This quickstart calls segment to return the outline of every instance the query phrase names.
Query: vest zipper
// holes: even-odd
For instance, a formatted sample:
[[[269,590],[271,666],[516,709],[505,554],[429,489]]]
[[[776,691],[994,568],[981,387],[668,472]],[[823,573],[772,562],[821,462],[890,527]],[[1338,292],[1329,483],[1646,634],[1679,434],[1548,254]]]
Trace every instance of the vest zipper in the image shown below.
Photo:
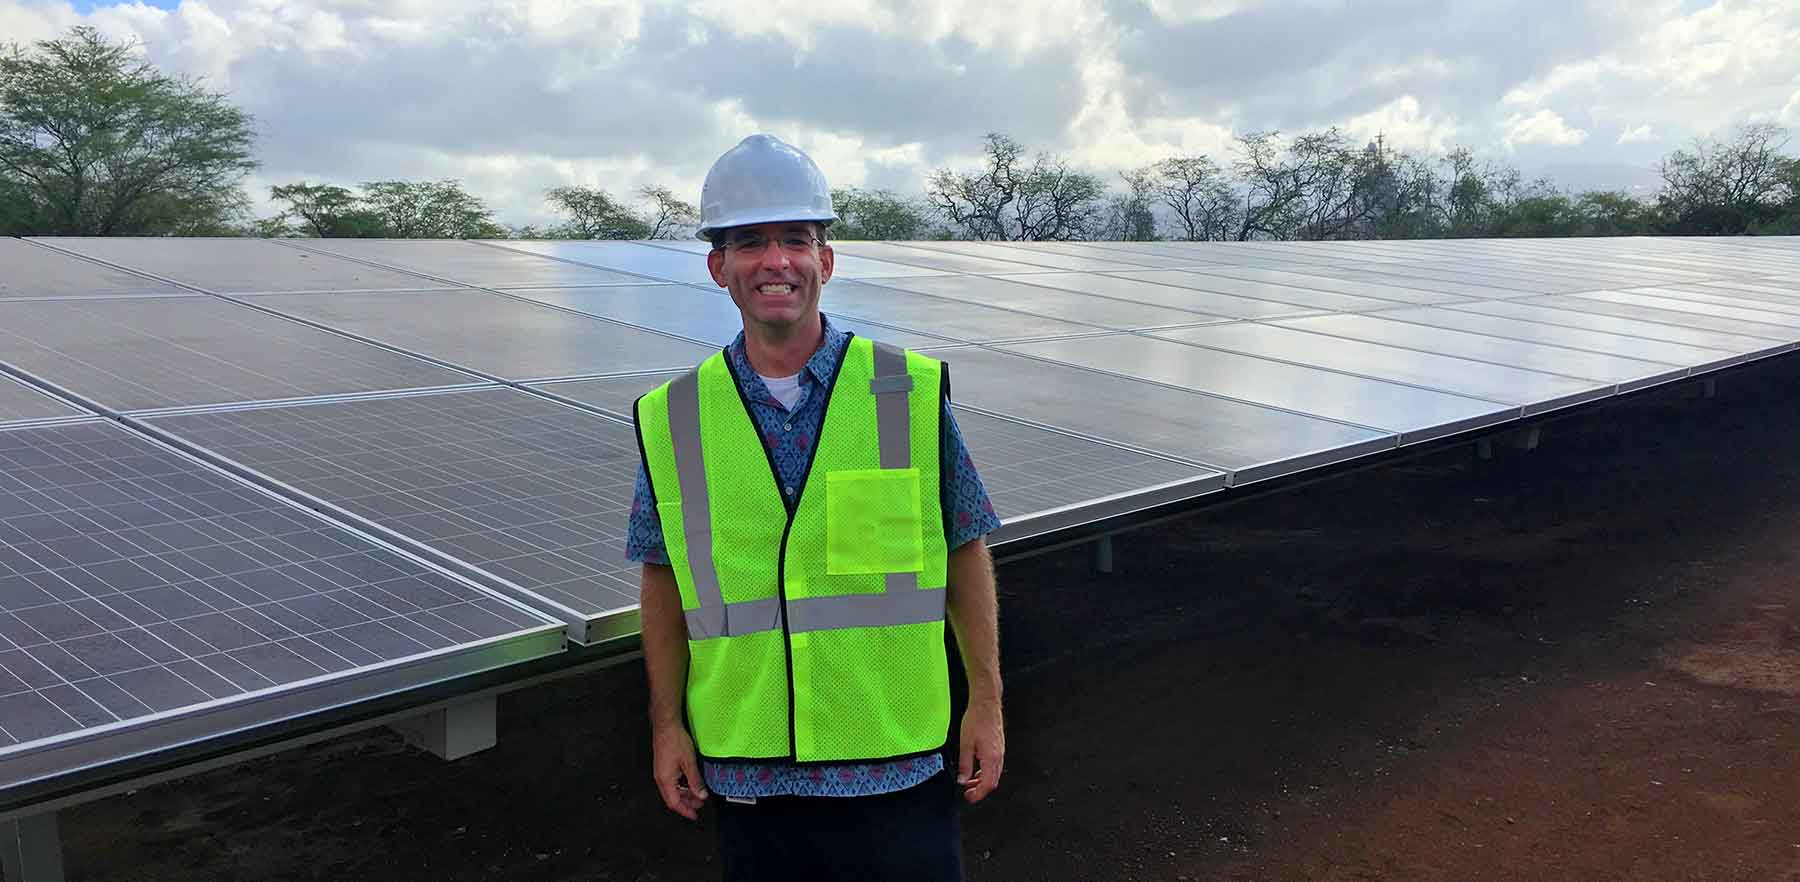
[[[819,430],[814,434],[812,452],[808,455],[807,466],[796,486],[796,491],[790,500],[782,491],[784,481],[774,460],[772,449],[763,433],[757,426],[751,404],[745,395],[741,379],[732,364],[728,349],[724,351],[724,361],[745,413],[763,448],[770,467],[775,492],[783,500],[786,518],[778,551],[777,594],[782,616],[783,645],[789,703],[788,727],[789,761],[798,765],[796,738],[796,689],[793,666],[792,634],[790,629],[785,581],[785,553],[792,527],[821,443],[835,386],[856,335],[846,334],[847,339],[836,369],[822,391],[825,397],[822,405]]]

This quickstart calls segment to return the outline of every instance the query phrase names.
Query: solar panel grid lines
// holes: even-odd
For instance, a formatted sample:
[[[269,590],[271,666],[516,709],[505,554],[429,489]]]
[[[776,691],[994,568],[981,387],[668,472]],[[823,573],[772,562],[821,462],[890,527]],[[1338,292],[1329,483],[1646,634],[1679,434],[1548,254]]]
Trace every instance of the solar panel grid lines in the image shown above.
[[[411,275],[454,286],[491,287],[509,286],[637,284],[655,280],[639,273],[597,267],[515,249],[481,240],[312,239],[308,240],[277,240],[287,247],[349,261],[377,269]]]
[[[394,389],[434,388],[478,381],[472,375],[216,297],[177,296],[165,298],[0,302],[0,343],[10,364],[105,410],[128,411],[143,408],[293,398]]]
[[[1464,359],[1265,324],[1203,327],[1155,333],[1158,338],[1317,368],[1522,407],[1526,416],[1558,409],[1614,394],[1618,384]]]
[[[1024,422],[1219,470],[1235,485],[1395,446],[1398,433],[1225,393],[1170,377],[1110,370],[1103,361],[1059,356],[1066,350],[1089,350],[1135,339],[1132,335],[1111,335],[971,348],[957,353],[952,362],[956,404]]]
[[[421,276],[285,245],[287,240],[244,238],[33,238],[34,243],[202,293],[221,294],[315,290],[404,290],[430,286]]]
[[[1456,301],[1464,298],[1454,294],[1425,289],[1416,284],[1405,284],[1419,280],[1401,279],[1391,282],[1376,283],[1329,277],[1308,272],[1225,266],[1195,269],[1187,273],[1198,277],[1191,282],[1198,285],[1220,285],[1211,279],[1236,280],[1327,292],[1377,300],[1382,300],[1418,305]],[[1132,274],[1132,278],[1149,278],[1149,274]]]
[[[1644,287],[1621,289],[1623,293],[1636,294],[1768,312],[1789,316],[1800,316],[1800,292],[1788,296],[1697,285],[1690,286]]]
[[[629,424],[509,387],[408,398],[187,415],[150,421],[165,432],[394,531],[573,613],[575,628],[607,625],[636,607],[635,566],[623,560],[623,534],[639,452]]]
[[[0,360],[0,427],[25,423],[34,423],[85,417],[91,414],[50,394],[9,375],[18,372]]]
[[[410,293],[256,295],[256,303],[281,314],[340,331],[505,382],[519,382],[556,377],[678,367],[696,362],[711,349],[673,336],[518,297],[471,288],[453,291]]]
[[[1123,334],[1107,337],[1025,342],[995,348],[999,351],[1101,376],[1198,395],[1259,413],[1272,413],[1299,420],[1303,426],[1336,425],[1363,438],[1390,438],[1402,446],[1519,419],[1523,409],[1514,405],[1406,385],[1313,366],[1206,348],[1150,335]],[[1206,462],[1239,473],[1250,469],[1279,470],[1302,434],[1286,427],[1276,433],[1254,430],[1259,418],[1248,428],[1234,428],[1224,439],[1201,436],[1210,448]],[[1209,421],[1230,427],[1232,423],[1209,414]],[[1236,465],[1225,455],[1228,450],[1244,460]]]
[[[1730,312],[1729,308],[1720,307],[1713,311],[1698,308],[1703,304],[1684,304],[1679,301],[1636,296],[1615,291],[1603,291],[1529,298],[1520,301],[1554,308],[1642,319],[1768,339],[1772,341],[1791,342],[1797,326],[1771,313],[1756,313],[1756,318],[1747,318],[1741,309],[1734,315],[1721,313]]]
[[[1034,284],[1028,280],[1030,276],[965,276],[889,279],[871,284],[938,298],[1001,308],[1117,330],[1178,324],[1206,318],[1229,318],[1195,310],[1162,306],[1086,291],[1076,292]]]
[[[459,646],[502,642],[557,627],[535,613],[276,498],[268,493],[103,419],[0,433],[0,694],[0,786],[68,770],[34,760],[47,741],[107,737],[120,728],[149,725],[169,715],[203,711],[222,702],[252,700],[278,686],[348,677],[360,666],[406,664]]]
[[[935,240],[908,243],[908,248],[1013,261],[1035,268],[1087,272],[1102,272],[1110,270],[1137,268],[1137,264],[1093,255],[1089,256],[1014,248],[995,247],[989,243],[942,241]]]
[[[1507,368],[1533,370],[1597,384],[1615,383],[1620,391],[1631,391],[1687,377],[1690,368],[1683,364],[1667,364],[1638,357],[1593,353],[1552,344],[1508,339],[1488,334],[1392,321],[1383,316],[1335,315],[1272,322],[1279,326],[1354,341],[1455,358]]]
[[[1184,258],[1107,248],[1104,243],[1068,242],[1013,242],[998,243],[1002,247],[1021,251],[1097,258],[1146,269],[1163,268],[1186,268],[1213,265],[1208,262],[1194,258]]]
[[[104,298],[181,295],[188,293],[181,288],[75,255],[39,242],[0,237],[0,265],[6,268],[0,275],[0,300],[28,299]]]
[[[1617,333],[1580,329],[1504,317],[1433,307],[1417,307],[1381,312],[1378,317],[1386,320],[1481,334],[1504,340],[1546,344],[1583,352],[1645,359],[1676,365],[1692,365],[1696,370],[1717,368],[1736,361],[1737,357],[1728,350],[1654,340]]]
[[[1674,323],[1666,320],[1651,320],[1562,308],[1544,304],[1507,301],[1492,301],[1445,305],[1441,309],[1506,317],[1552,326],[1616,333],[1652,340],[1712,348],[1738,353],[1746,358],[1772,355],[1787,348],[1791,343]]]

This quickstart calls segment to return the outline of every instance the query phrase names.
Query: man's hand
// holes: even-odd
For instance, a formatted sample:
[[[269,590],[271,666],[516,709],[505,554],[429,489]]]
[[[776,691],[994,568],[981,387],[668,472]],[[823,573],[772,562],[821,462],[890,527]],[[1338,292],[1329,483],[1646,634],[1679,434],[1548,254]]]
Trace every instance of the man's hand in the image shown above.
[[[709,797],[700,770],[693,741],[688,732],[681,725],[665,725],[657,728],[653,735],[653,777],[664,802],[668,809],[690,820],[698,820],[698,812]]]
[[[957,783],[963,786],[965,800],[972,804],[980,802],[999,786],[1004,763],[1005,745],[1003,714],[998,701],[971,701],[964,715],[961,726],[960,756],[957,777]]]

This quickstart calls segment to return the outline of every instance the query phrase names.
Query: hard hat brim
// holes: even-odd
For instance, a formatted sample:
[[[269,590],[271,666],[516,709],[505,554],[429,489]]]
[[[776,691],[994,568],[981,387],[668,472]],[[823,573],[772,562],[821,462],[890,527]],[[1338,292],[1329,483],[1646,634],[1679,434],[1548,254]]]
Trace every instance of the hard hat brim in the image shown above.
[[[828,226],[840,220],[835,213],[828,211],[822,212],[812,207],[787,210],[764,210],[745,212],[719,219],[697,229],[697,238],[710,240],[713,233],[733,228],[771,223],[804,222],[814,222]]]

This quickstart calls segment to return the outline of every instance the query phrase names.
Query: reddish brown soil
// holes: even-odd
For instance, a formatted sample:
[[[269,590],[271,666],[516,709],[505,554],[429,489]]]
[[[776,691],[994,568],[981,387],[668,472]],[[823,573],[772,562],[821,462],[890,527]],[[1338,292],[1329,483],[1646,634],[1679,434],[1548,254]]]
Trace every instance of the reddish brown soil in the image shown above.
[[[1800,411],[1800,366],[1773,365],[1726,377],[1715,401],[1675,389],[1546,427],[1543,449],[1476,467],[1466,448],[1372,470],[1118,538],[1116,575],[1094,575],[1085,550],[1057,552],[1002,567],[1010,746],[1002,791],[965,816],[971,880],[1800,880]],[[66,848],[72,879],[698,880],[716,878],[710,835],[663,812],[648,783],[641,670],[630,666],[503,697],[499,748],[446,764],[374,731],[65,811]]]

